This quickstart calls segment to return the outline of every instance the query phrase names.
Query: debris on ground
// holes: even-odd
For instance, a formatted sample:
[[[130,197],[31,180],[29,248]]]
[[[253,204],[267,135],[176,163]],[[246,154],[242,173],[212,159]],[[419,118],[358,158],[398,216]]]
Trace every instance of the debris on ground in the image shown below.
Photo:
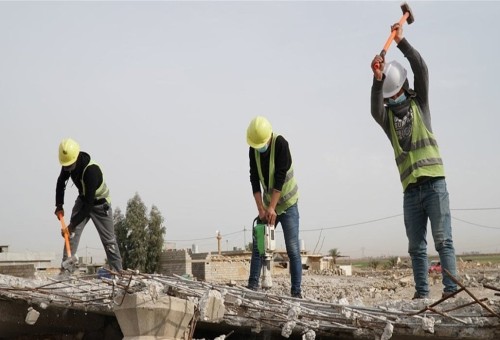
[[[44,278],[29,280],[0,275],[0,298],[5,299],[29,301],[31,306],[27,313],[25,323],[35,325],[38,318],[49,307],[56,307],[83,310],[87,313],[112,314],[118,296],[139,292],[150,295],[154,299],[164,294],[192,301],[197,307],[199,321],[221,323],[233,328],[246,327],[257,333],[267,329],[276,330],[285,338],[295,334],[301,334],[303,339],[314,339],[318,336],[339,336],[357,339],[390,339],[394,336],[410,335],[424,338],[457,337],[463,339],[500,339],[500,301],[495,293],[500,287],[500,278],[494,273],[462,274],[458,283],[464,288],[454,297],[441,299],[442,286],[438,283],[432,285],[430,299],[411,300],[415,289],[405,273],[393,273],[389,277],[375,274],[349,277],[309,275],[303,277],[303,299],[289,297],[289,277],[273,277],[273,288],[265,291],[255,291],[245,288],[245,282],[211,283],[197,281],[178,276],[151,275],[127,270],[123,275],[112,279],[92,276],[72,276],[63,280]]]

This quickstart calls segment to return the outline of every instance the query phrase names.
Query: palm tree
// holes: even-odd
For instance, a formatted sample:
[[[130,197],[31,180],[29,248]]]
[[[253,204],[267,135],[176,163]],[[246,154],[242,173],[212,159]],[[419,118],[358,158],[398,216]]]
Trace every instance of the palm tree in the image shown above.
[[[332,258],[333,265],[331,266],[335,266],[336,264],[336,259],[341,256],[339,249],[335,248],[329,250],[329,254]]]

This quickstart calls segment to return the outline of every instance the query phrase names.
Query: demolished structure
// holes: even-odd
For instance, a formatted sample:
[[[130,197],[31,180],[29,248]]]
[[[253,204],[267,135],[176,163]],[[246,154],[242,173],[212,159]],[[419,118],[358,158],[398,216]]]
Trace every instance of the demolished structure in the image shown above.
[[[5,338],[32,335],[50,335],[58,332],[67,334],[92,335],[108,339],[134,339],[147,336],[151,339],[194,339],[196,330],[216,328],[223,339],[223,333],[232,334],[235,339],[238,334],[273,334],[273,338],[323,339],[332,337],[346,339],[388,339],[411,335],[414,339],[423,338],[500,339],[500,301],[477,297],[461,283],[457,281],[461,288],[456,297],[438,300],[389,300],[377,306],[365,306],[358,301],[349,301],[346,297],[333,303],[311,299],[298,299],[264,292],[252,291],[238,285],[214,284],[186,279],[179,276],[149,275],[131,271],[111,279],[98,279],[94,276],[81,276],[58,280],[49,278],[30,280],[0,275],[0,332]],[[493,285],[487,289],[498,290]]]

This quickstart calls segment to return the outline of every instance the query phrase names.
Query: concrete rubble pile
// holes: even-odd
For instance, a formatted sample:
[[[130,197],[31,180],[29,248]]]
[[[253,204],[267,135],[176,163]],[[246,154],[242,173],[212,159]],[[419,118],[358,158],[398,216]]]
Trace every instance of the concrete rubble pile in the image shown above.
[[[185,327],[176,330],[178,338],[190,339],[197,323],[218,323],[230,328],[249,328],[256,333],[273,329],[286,338],[299,334],[304,339],[311,340],[317,337],[330,336],[358,339],[390,339],[395,335],[409,335],[425,338],[457,337],[461,339],[500,339],[500,306],[498,301],[476,297],[464,286],[455,298],[436,300],[404,300],[388,299],[377,305],[365,306],[359,296],[340,296],[330,301],[321,301],[306,295],[306,299],[298,299],[271,292],[249,290],[239,285],[217,284],[189,280],[179,276],[148,275],[128,270],[124,275],[109,279],[99,279],[89,276],[72,277],[62,280],[48,278],[29,280],[0,275],[0,300],[24,300],[31,306],[26,312],[26,323],[33,325],[48,306],[80,310],[85,312],[119,316],[121,312],[142,306],[148,310],[148,304],[154,304],[174,298],[186,303],[182,308],[192,310],[192,315],[178,322]],[[123,333],[126,327],[120,323]]]

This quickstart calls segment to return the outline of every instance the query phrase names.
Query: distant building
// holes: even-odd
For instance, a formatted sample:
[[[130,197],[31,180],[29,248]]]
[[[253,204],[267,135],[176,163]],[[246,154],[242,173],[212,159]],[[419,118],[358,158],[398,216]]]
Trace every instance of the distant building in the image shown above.
[[[29,277],[33,276],[35,271],[44,270],[54,267],[53,263],[55,260],[55,253],[51,252],[31,252],[29,251],[21,253],[9,252],[9,246],[5,245],[0,245],[0,274],[10,275],[24,277]]]
[[[52,263],[55,259],[55,252],[34,252],[28,251],[21,253],[9,252],[9,246],[3,245],[0,248],[0,265],[32,264],[34,265],[35,269],[44,269],[53,267]]]

